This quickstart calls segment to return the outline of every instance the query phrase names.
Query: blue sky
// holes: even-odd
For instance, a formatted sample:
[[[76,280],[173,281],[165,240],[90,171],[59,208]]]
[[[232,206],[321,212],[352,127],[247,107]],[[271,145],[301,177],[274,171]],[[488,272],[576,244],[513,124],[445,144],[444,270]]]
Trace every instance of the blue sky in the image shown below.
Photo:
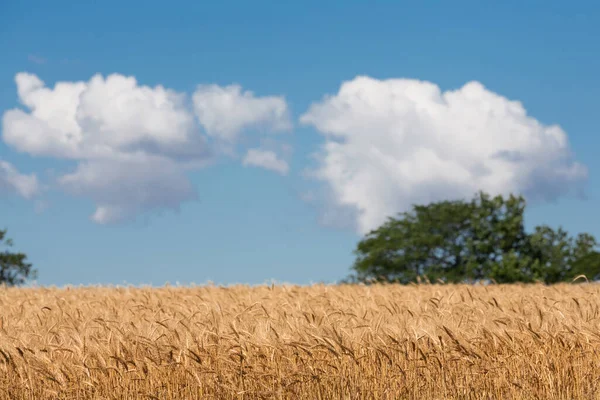
[[[600,236],[598,135],[596,118],[600,63],[600,7],[594,2],[458,2],[410,4],[402,2],[177,2],[105,2],[4,2],[0,7],[0,111],[3,115],[0,161],[8,165],[0,177],[0,223],[39,270],[39,284],[203,283],[261,283],[272,279],[303,284],[345,278],[353,259],[352,251],[363,232],[386,216],[418,200],[464,195],[474,188],[525,192],[533,201],[527,213],[528,227],[543,223]],[[87,138],[76,151],[54,150],[58,144],[45,139],[50,133],[66,134],[50,122],[41,123],[26,102],[66,115],[66,103],[43,96],[40,80],[51,90],[56,82],[85,83],[89,101],[78,103],[88,118],[80,121],[81,133]],[[161,85],[184,99],[168,111],[151,108],[157,103],[147,100],[144,110],[103,101],[113,84],[126,86],[125,77],[134,77],[138,96]],[[103,218],[96,210],[104,204],[118,204],[117,216]],[[519,155],[520,164],[494,157],[506,151]],[[169,147],[183,130],[188,134],[182,147]],[[25,72],[20,82],[25,97],[19,98],[15,76]],[[191,162],[181,154],[199,149]],[[224,94],[234,96],[234,103],[222,103]],[[89,83],[95,74],[101,74],[100,84]],[[385,162],[373,162],[373,154],[380,154]],[[124,78],[106,83],[112,73]],[[147,156],[148,142],[158,150]],[[100,156],[98,142],[109,152]],[[252,148],[262,157],[248,157]],[[42,127],[34,139],[33,126]]]

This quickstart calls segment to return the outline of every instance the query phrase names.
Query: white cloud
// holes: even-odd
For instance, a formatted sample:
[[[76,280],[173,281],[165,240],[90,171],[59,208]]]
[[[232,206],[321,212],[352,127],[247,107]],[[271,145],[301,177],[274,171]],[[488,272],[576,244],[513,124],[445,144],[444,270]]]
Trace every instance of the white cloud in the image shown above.
[[[114,74],[105,78],[97,74],[88,82],[58,82],[53,89],[47,88],[37,76],[25,73],[18,73],[16,79],[19,97],[22,103],[30,109],[30,113],[17,109],[6,111],[3,120],[3,137],[5,142],[18,150],[33,154],[78,159],[109,156],[113,154],[127,152],[138,147],[153,145],[154,152],[160,153],[164,148],[179,145],[201,144],[195,140],[198,133],[194,123],[193,115],[184,107],[183,96],[160,86],[153,88],[138,85],[135,78]]]
[[[5,193],[16,194],[24,198],[29,199],[33,198],[39,192],[40,188],[36,175],[34,174],[27,175],[19,173],[13,165],[0,159],[0,194]]]
[[[77,164],[74,171],[59,178],[57,185],[70,193],[91,198],[97,207],[92,219],[100,224],[128,220],[145,211],[164,209],[177,209],[182,202],[192,200],[197,196],[186,175],[186,171],[202,168],[213,159],[214,154],[194,115],[194,109],[186,100],[186,95],[166,88],[160,85],[152,87],[139,84],[135,78],[116,74],[105,76],[95,75],[89,81],[59,82],[49,88],[35,75],[21,72],[15,76],[20,103],[26,108],[9,110],[4,113],[2,121],[3,141],[14,149],[32,155],[74,160]],[[270,129],[279,130],[288,127],[287,106],[283,98],[273,97],[256,98],[250,91],[243,92],[239,86],[220,87],[213,85],[198,88],[194,96],[195,107],[208,134],[233,138],[248,126],[266,125]],[[32,187],[21,183],[18,189],[20,193],[30,193]]]
[[[142,212],[158,208],[176,208],[183,201],[194,198],[192,187],[183,173],[184,165],[203,165],[208,157],[208,149],[191,112],[185,105],[183,95],[160,86],[152,87],[138,85],[135,78],[114,74],[105,77],[96,74],[87,82],[60,82],[48,89],[37,76],[20,72],[16,77],[19,99],[30,111],[15,109],[7,111],[3,118],[3,140],[15,149],[37,156],[73,159],[79,162],[75,172],[59,179],[60,185],[72,193],[92,198],[98,205],[93,217],[96,222],[105,223],[128,219]]]
[[[193,96],[194,108],[199,121],[209,135],[229,142],[234,141],[245,128],[262,128],[273,131],[285,131],[291,129],[287,104],[284,98],[280,96],[274,96],[256,97],[252,91],[243,91],[239,85],[231,85],[224,87],[216,85],[199,85]]]
[[[275,152],[256,148],[257,149],[249,149],[246,154],[243,160],[243,166],[251,166],[258,167],[274,171],[282,175],[286,175],[289,171],[289,167],[286,161],[279,158]]]
[[[74,173],[66,175],[60,178],[59,183],[66,191],[75,195],[83,195],[91,197],[97,204],[96,212],[92,215],[92,220],[102,224],[120,222],[130,219],[146,211],[166,209],[179,209],[180,203],[197,199],[194,188],[184,174],[180,166],[172,160],[162,157],[145,156],[87,161],[80,164]]]
[[[488,90],[478,82],[469,82],[458,90],[442,92],[438,86],[429,82],[404,79],[378,80],[367,77],[357,77],[353,80],[343,83],[338,93],[313,104],[300,119],[302,123],[315,126],[326,138],[321,150],[318,167],[313,171],[315,177],[325,182],[330,189],[332,209],[353,210],[357,231],[365,233],[383,223],[387,217],[406,210],[414,203],[425,203],[447,198],[469,198],[479,189],[493,194],[522,193],[530,199],[542,200],[555,198],[582,184],[587,177],[587,169],[572,159],[566,133],[557,125],[546,126],[528,115],[520,102],[510,100]]]
[[[76,120],[76,112],[79,101],[79,97],[85,89],[85,84],[81,82],[73,83],[58,83],[54,90],[45,88],[44,83],[35,75],[24,73],[18,73],[15,78],[17,85],[19,98],[22,104],[31,109],[31,114],[18,109],[9,110],[3,114],[3,140],[9,145],[20,151],[35,155],[43,155],[63,157],[69,156],[73,157],[78,153],[80,143],[83,139],[81,130]]]

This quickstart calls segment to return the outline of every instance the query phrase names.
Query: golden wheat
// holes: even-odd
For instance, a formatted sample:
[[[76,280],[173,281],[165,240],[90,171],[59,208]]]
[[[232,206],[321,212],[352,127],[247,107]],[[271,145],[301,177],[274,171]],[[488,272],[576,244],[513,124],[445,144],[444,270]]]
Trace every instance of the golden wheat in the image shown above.
[[[532,285],[411,285],[271,286],[128,288],[0,288],[0,398],[17,399],[71,398],[76,399],[213,399],[449,399],[456,398],[499,399],[590,399],[599,397],[600,343],[600,286],[593,284],[563,284],[554,286]]]

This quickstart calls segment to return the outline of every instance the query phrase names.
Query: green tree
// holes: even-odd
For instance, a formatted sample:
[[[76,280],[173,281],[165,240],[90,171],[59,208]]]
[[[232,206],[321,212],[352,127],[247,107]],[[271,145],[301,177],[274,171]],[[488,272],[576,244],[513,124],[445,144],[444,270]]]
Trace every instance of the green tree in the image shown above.
[[[468,250],[470,255],[468,271],[465,277],[468,280],[475,280],[492,279],[498,282],[506,283],[520,281],[532,281],[532,276],[527,267],[530,261],[526,248],[528,241],[528,236],[525,231],[524,222],[525,199],[521,196],[512,195],[507,198],[500,196],[492,197],[480,191],[471,202],[472,215],[470,217],[471,224],[470,235],[471,239],[468,244]]]
[[[379,280],[406,283],[415,281],[418,276],[425,276],[433,281],[440,279],[447,282],[473,281],[491,279],[499,283],[542,281],[552,283],[572,279],[579,274],[590,276],[600,276],[600,254],[594,250],[597,245],[595,238],[588,234],[581,234],[574,240],[562,228],[555,230],[547,226],[536,227],[534,234],[527,234],[524,227],[525,200],[522,196],[494,197],[480,192],[470,201],[443,201],[422,205],[414,205],[410,211],[402,213],[396,218],[390,218],[380,227],[370,232],[359,242],[355,251],[354,281]]]
[[[596,251],[590,251],[589,253],[577,259],[573,262],[571,271],[567,279],[572,280],[581,275],[585,275],[588,280],[596,280],[600,279],[600,252]]]
[[[27,257],[24,253],[12,252],[8,249],[14,245],[11,239],[6,238],[6,230],[0,230],[0,248],[5,247],[4,251],[0,252],[0,284],[5,284],[10,286],[21,285],[29,278],[34,279],[38,272],[32,268],[32,264],[27,262]]]
[[[413,281],[419,276],[428,273],[432,279],[444,277],[450,280],[460,279],[463,274],[460,270],[463,265],[464,254],[463,246],[468,238],[464,236],[471,212],[470,205],[456,201],[444,201],[425,206],[414,206],[414,211],[403,213],[399,219],[390,218],[384,225],[368,234],[366,238],[359,243],[355,252],[357,259],[354,267],[360,281],[368,278],[405,283]]]
[[[523,225],[523,215],[525,200],[521,197],[510,196],[507,200],[500,196],[492,198],[481,191],[469,202],[460,200],[435,202],[427,205],[415,205],[410,212],[401,213],[398,218],[391,218],[379,228],[369,233],[358,245],[355,251],[357,258],[353,267],[359,280],[370,278],[406,283],[415,280],[417,276],[425,275],[432,280],[440,279],[450,282],[491,278],[500,281],[530,280],[525,267],[526,262],[521,253],[527,238]]]
[[[585,233],[580,234],[575,238],[571,237],[561,226],[556,231],[549,226],[543,225],[535,228],[535,232],[530,237],[531,254],[534,262],[531,268],[536,279],[550,284],[570,280],[583,273],[589,279],[596,279],[600,271],[597,266],[598,253],[594,250],[597,245],[596,239],[592,235]]]

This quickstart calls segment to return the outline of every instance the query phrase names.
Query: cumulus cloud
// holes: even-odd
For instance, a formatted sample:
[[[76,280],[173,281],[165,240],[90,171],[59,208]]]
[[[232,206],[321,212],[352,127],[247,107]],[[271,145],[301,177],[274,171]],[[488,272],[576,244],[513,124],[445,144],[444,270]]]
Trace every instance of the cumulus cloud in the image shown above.
[[[27,199],[33,198],[39,191],[39,184],[36,175],[34,174],[27,175],[19,173],[17,169],[11,164],[0,159],[0,194],[6,193],[15,194]]]
[[[256,97],[252,91],[243,91],[239,85],[231,85],[224,87],[216,85],[199,85],[193,96],[194,109],[200,123],[204,128],[208,135],[230,142],[235,140],[245,128],[261,128],[272,131],[285,131],[291,129],[287,104],[284,98],[280,96],[272,96]]]
[[[3,137],[5,142],[18,150],[32,154],[76,159],[108,156],[129,151],[141,145],[154,145],[155,153],[177,145],[199,144],[196,139],[197,133],[192,113],[184,106],[183,96],[160,86],[153,88],[138,85],[135,78],[114,74],[105,78],[100,75],[93,76],[89,82],[59,82],[53,89],[47,88],[37,76],[21,72],[15,77],[20,101],[30,109],[29,113],[19,109],[8,110],[3,116]]]
[[[363,234],[383,223],[387,217],[408,209],[411,205],[449,198],[470,198],[478,189],[494,194],[521,193],[531,199],[544,200],[553,199],[581,186],[587,177],[587,169],[572,158],[566,133],[557,125],[545,125],[528,115],[522,104],[490,91],[479,82],[469,82],[459,89],[442,92],[438,86],[429,82],[405,79],[379,80],[360,76],[342,84],[337,94],[325,97],[312,105],[300,119],[303,124],[312,125],[325,137],[313,176],[325,182],[330,192],[332,210],[352,210],[357,230]]]
[[[256,98],[250,91],[243,92],[239,86],[221,87],[214,85],[199,88],[194,95],[194,106],[190,105],[186,95],[158,85],[151,87],[139,84],[134,77],[117,74],[93,76],[89,81],[59,82],[49,88],[36,74],[18,73],[15,78],[19,99],[24,109],[15,108],[4,113],[2,121],[3,141],[14,149],[31,155],[73,160],[77,163],[74,170],[58,178],[58,186],[72,194],[92,198],[97,207],[91,219],[99,223],[111,223],[130,219],[143,212],[160,209],[177,209],[181,203],[196,198],[195,191],[185,173],[205,166],[213,160],[214,154],[205,134],[225,136],[232,139],[248,126],[266,124],[269,128],[277,130],[286,128],[287,106],[282,98],[272,97]],[[33,183],[19,185],[19,193],[31,193]],[[206,127],[203,133],[194,113],[194,109],[199,112],[198,119]]]
[[[197,198],[194,188],[182,172],[181,166],[166,157],[145,156],[131,157],[120,159],[110,159],[86,161],[78,165],[75,172],[62,176],[59,180],[60,185],[68,192],[77,195],[84,195],[92,197],[97,202],[97,208],[92,217],[93,221],[103,224],[121,222],[130,219],[144,211],[167,209],[178,209],[180,204]]]
[[[243,160],[243,166],[252,166],[274,171],[282,175],[286,175],[289,171],[289,167],[286,161],[279,158],[275,152],[256,148],[248,150]]]

